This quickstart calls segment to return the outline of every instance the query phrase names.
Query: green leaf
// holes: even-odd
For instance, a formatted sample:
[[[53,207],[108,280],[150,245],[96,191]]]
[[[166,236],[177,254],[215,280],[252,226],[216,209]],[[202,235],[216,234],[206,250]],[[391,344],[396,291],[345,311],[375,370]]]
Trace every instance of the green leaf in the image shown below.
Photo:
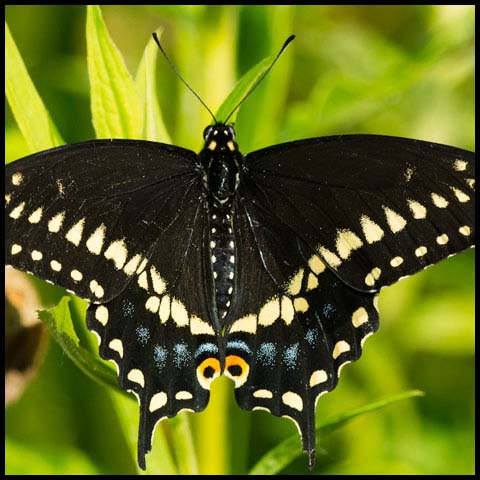
[[[188,412],[182,412],[168,422],[171,430],[172,446],[178,466],[179,473],[183,475],[198,474],[199,470],[194,443],[190,419]]]
[[[156,80],[156,63],[158,52],[158,47],[152,37],[146,47],[138,68],[135,81],[143,111],[143,127],[142,138],[146,140],[161,142],[166,143],[171,143],[170,137],[167,131],[161,114],[157,97]],[[161,33],[159,30],[157,33],[160,38]]]
[[[267,70],[273,59],[273,57],[267,57],[259,62],[246,73],[241,78],[219,108],[216,114],[217,121],[224,121],[227,117],[238,104],[250,89]],[[236,118],[237,110],[229,120],[232,121]]]
[[[63,350],[78,367],[91,378],[101,383],[114,388],[124,393],[118,386],[115,372],[90,352],[80,346],[78,337],[75,331],[72,321],[69,306],[70,297],[63,297],[56,306],[47,311],[39,311],[39,319],[46,323],[49,328],[51,334]]]
[[[142,127],[142,111],[135,84],[126,67],[122,57],[109,35],[98,6],[88,5],[87,12],[86,35],[87,39],[87,58],[91,92],[91,105],[93,124],[98,138],[140,138]]]
[[[302,448],[297,434],[286,439],[268,452],[254,465],[248,474],[255,474],[259,475],[266,474],[277,474],[294,460],[302,455]],[[317,425],[316,430],[316,441],[318,443],[323,435],[337,429],[350,421],[356,417],[372,411],[378,410],[396,402],[410,398],[424,395],[423,391],[415,390],[411,390],[385,399],[362,406],[326,420]]]
[[[5,84],[6,96],[13,114],[31,152],[36,152],[57,146],[64,143],[56,127],[42,101],[30,77],[7,24],[5,24]]]
[[[61,449],[47,446],[49,445],[28,444],[9,437],[5,437],[5,473],[9,475],[28,475],[34,473],[38,475],[92,475],[101,473],[96,466],[87,458],[83,452],[78,449],[63,445]]]

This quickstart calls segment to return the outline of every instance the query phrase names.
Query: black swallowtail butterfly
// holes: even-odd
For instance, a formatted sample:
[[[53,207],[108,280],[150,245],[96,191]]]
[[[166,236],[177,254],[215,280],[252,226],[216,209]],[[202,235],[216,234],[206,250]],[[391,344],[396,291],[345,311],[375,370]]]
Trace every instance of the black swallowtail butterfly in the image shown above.
[[[272,146],[243,156],[237,147],[233,125],[217,122],[204,130],[205,146],[199,154],[173,145],[133,140],[96,140],[55,148],[20,159],[6,166],[5,187],[6,263],[49,281],[89,301],[86,325],[99,336],[101,357],[117,363],[120,387],[135,393],[140,403],[138,462],[143,469],[156,423],[183,410],[201,411],[208,405],[210,383],[222,373],[234,380],[237,403],[246,410],[263,409],[296,422],[305,448],[313,465],[315,445],[315,404],[320,395],[335,388],[342,365],[359,359],[365,339],[378,329],[377,295],[380,289],[474,244],[474,153],[453,147],[417,140],[374,135],[347,135],[308,139]]]

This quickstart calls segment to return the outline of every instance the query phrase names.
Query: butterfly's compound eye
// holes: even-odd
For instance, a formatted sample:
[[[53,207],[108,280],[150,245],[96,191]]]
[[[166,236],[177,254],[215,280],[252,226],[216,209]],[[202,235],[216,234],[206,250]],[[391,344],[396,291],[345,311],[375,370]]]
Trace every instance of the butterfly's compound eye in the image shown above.
[[[207,140],[211,135],[214,128],[214,127],[210,125],[205,128],[203,133],[204,139],[205,140]]]
[[[220,375],[220,363],[218,359],[213,357],[209,357],[201,362],[197,369],[197,378],[202,388],[209,390],[210,386],[214,379]]]
[[[241,357],[236,355],[229,355],[226,357],[225,370],[225,375],[232,379],[235,383],[235,388],[241,387],[247,380],[249,372],[249,366],[247,362]]]
[[[229,138],[234,139],[235,139],[235,131],[233,125],[228,125],[227,124],[226,129],[228,133]]]

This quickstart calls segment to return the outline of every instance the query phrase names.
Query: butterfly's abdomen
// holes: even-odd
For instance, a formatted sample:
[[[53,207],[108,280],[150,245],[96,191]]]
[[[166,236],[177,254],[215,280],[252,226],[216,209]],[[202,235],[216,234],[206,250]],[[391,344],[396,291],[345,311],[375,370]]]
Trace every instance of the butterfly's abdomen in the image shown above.
[[[209,203],[210,227],[210,254],[215,290],[215,301],[218,319],[222,325],[229,308],[234,285],[235,267],[235,248],[234,237],[232,227],[232,206],[231,202],[222,205],[212,199]]]

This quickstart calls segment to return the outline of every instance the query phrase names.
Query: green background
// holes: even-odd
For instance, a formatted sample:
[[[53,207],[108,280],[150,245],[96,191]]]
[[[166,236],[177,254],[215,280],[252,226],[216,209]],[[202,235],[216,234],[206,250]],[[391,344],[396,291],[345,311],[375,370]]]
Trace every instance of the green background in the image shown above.
[[[348,133],[376,133],[424,139],[474,150],[474,6],[106,6],[101,8],[106,26],[133,74],[153,30],[163,27],[162,42],[182,74],[215,112],[241,75],[266,56],[276,53],[289,33],[298,35],[268,78],[240,109],[236,125],[238,142],[243,153],[274,143],[315,136]],[[474,472],[474,252],[470,250],[384,290],[380,296],[381,329],[367,343],[361,361],[344,369],[338,388],[318,401],[317,419],[332,416],[385,396],[415,388],[427,394],[360,417],[317,442],[318,458],[315,474],[466,474]],[[135,461],[121,427],[111,394],[77,369],[52,340],[43,364],[20,400],[6,409],[6,473],[136,473]],[[85,39],[85,8],[81,6],[6,6],[6,19],[30,74],[57,127],[67,143],[95,138],[90,111]],[[266,451],[296,432],[294,424],[262,412],[243,412],[236,406],[229,380],[217,380],[207,411],[188,415],[194,437],[199,473],[246,473]],[[211,118],[159,57],[157,87],[163,119],[173,143],[196,150],[201,147],[201,133]],[[6,110],[6,156],[9,161],[29,153],[7,105]],[[303,456],[282,471],[286,473],[309,473]],[[60,292],[40,286],[45,303],[59,300]],[[154,447],[146,462],[163,453]],[[168,433],[170,421],[160,427]]]

